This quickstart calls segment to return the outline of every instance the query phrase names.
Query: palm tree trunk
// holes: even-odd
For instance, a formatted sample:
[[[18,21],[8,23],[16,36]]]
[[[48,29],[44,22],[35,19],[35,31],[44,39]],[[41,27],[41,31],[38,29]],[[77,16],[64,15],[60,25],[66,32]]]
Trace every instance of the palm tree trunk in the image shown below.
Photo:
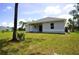
[[[15,7],[14,16],[14,24],[13,33],[13,37],[12,41],[17,41],[16,33],[17,31],[17,24],[18,12],[18,3],[15,3]]]

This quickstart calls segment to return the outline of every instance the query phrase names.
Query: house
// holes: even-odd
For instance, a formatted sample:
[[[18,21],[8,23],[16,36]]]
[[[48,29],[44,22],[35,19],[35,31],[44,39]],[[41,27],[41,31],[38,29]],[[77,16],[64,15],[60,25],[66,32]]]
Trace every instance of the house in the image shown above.
[[[47,17],[45,18],[43,18],[36,21],[28,22],[27,21],[26,27],[26,31],[29,32],[42,32],[55,33],[65,33],[65,25],[66,19],[61,18]]]

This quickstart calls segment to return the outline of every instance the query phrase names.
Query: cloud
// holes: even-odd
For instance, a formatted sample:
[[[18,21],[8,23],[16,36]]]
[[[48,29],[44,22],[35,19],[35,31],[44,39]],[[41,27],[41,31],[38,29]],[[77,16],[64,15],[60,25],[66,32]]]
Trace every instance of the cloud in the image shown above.
[[[7,22],[2,22],[1,26],[7,26]]]
[[[37,20],[37,19],[29,17],[29,18],[26,19],[26,22],[31,22],[29,21]]]
[[[10,6],[6,6],[4,10],[3,11],[11,10],[13,8]]]
[[[11,6],[7,6],[6,9],[9,10],[13,8]]]
[[[61,7],[57,5],[55,6],[48,6],[44,9],[44,13],[47,15],[57,15],[62,13],[63,12],[67,13],[66,14],[70,13],[68,12],[74,9],[75,9],[74,4],[68,4],[63,7],[65,8],[59,8]]]
[[[6,28],[6,26],[13,27],[13,22],[8,22],[10,23],[6,22],[3,22],[2,21],[1,26],[5,26]]]
[[[25,22],[27,21],[24,19],[18,19],[18,22],[22,21]]]
[[[2,22],[0,26],[3,26],[8,27],[6,26],[13,27],[14,26],[14,22]],[[19,28],[20,27],[19,22],[21,21],[26,22],[26,20],[24,19],[19,19],[17,23],[17,28]]]
[[[60,15],[61,16],[62,14],[63,17],[66,16],[65,19],[67,17],[68,19],[68,16],[67,15],[69,14],[69,10],[70,11],[75,8],[73,6],[75,5],[70,3],[69,5],[68,3],[66,4],[54,5],[49,5],[44,8],[40,10],[33,10],[29,12],[22,12],[23,16],[25,14],[26,16],[26,14],[30,15],[33,14],[31,15],[37,14],[39,14],[39,17],[41,15],[43,17],[56,17]],[[26,21],[30,21],[34,20],[34,19],[30,17],[26,19]],[[63,6],[60,5],[65,5]],[[36,15],[36,16],[37,16],[38,15]],[[69,17],[70,17],[70,16],[69,15]],[[37,19],[38,19],[38,18],[37,17]]]
[[[27,22],[30,21],[32,21],[32,18],[30,16],[28,19],[27,17]]]
[[[14,22],[13,21],[11,22],[3,22],[0,24],[1,26],[5,26],[6,28],[6,26],[13,27],[14,26]],[[26,20],[24,19],[19,19],[17,23],[17,26],[19,26],[19,22],[21,21],[26,22]]]
[[[38,20],[30,17],[26,19],[19,19],[18,22],[19,24],[20,21],[27,22],[34,20]]]
[[[38,14],[42,13],[42,10],[34,10],[36,11],[24,12],[21,14]]]
[[[67,14],[68,13],[72,10],[75,9],[74,4],[68,4],[63,8],[63,12],[64,10]]]
[[[69,15],[69,12],[74,9],[75,9],[74,4],[67,4],[67,6],[66,4],[62,10],[62,12],[65,12],[57,16],[60,18],[65,18],[66,19],[73,18],[73,16]]]
[[[47,6],[44,11],[44,13],[48,15],[52,15],[52,14],[56,15],[61,13],[61,10],[59,6]]]
[[[59,18],[63,18],[67,19],[72,18],[72,16],[68,14],[63,14],[58,16]]]
[[[49,16],[45,16],[44,14],[43,18],[47,17]]]
[[[13,24],[15,23],[12,22],[8,23],[9,28],[10,27],[13,27],[15,25]]]

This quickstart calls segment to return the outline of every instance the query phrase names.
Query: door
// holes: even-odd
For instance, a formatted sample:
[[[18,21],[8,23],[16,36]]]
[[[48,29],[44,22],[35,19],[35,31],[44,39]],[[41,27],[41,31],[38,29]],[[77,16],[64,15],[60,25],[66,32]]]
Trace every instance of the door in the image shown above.
[[[39,32],[42,32],[42,25],[39,25]]]

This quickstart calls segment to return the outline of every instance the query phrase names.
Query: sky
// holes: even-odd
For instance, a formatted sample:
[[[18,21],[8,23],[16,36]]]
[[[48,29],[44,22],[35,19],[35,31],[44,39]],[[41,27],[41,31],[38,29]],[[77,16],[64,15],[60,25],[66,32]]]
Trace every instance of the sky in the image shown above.
[[[73,7],[75,3],[19,3],[18,14],[18,22],[21,21],[27,22],[28,21],[37,20],[41,18],[48,17],[54,17],[63,18],[67,18],[67,19],[72,17],[73,16],[69,15],[69,11],[74,10],[72,9],[76,9]],[[0,25],[3,26],[8,26],[12,27],[13,26],[14,16],[14,3],[0,3]]]

